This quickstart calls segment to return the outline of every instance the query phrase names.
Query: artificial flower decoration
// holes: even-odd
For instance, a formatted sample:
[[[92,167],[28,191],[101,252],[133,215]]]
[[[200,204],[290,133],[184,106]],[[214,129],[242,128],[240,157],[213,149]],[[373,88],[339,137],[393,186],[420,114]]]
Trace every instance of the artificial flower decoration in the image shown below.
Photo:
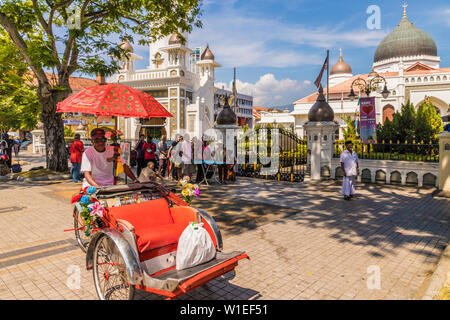
[[[200,194],[199,187],[198,185],[189,183],[190,179],[190,178],[186,176],[179,182],[179,186],[183,188],[181,193],[185,200],[189,205],[191,204],[194,197],[198,197]]]
[[[94,194],[96,192],[96,188],[92,186],[91,186],[87,188],[86,193],[89,194]]]
[[[83,195],[82,194],[78,194],[78,195],[73,196],[71,202],[71,204],[75,203],[79,201],[81,200],[79,199],[81,199]]]
[[[91,203],[91,198],[89,196],[85,195],[83,196],[82,196],[80,200],[81,204],[87,204]]]
[[[95,202],[88,205],[88,210],[90,211],[90,215],[93,216],[95,216],[102,217],[105,210],[104,205],[98,202]]]
[[[97,190],[93,186],[84,188],[83,193],[73,196],[71,201],[72,203],[79,202],[78,210],[80,210],[80,216],[82,217],[84,224],[83,230],[84,230],[86,236],[90,236],[92,231],[96,226],[99,227],[100,223],[99,219],[103,217],[103,215],[106,210],[103,204],[101,203],[93,196]]]

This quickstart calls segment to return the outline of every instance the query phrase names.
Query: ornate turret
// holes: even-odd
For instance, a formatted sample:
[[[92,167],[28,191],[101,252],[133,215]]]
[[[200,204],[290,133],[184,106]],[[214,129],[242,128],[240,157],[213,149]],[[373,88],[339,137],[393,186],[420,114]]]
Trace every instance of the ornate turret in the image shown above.
[[[219,125],[235,125],[237,120],[236,114],[234,112],[231,108],[228,101],[228,98],[225,94],[224,98],[225,102],[222,111],[218,114],[216,122]],[[219,101],[219,105],[220,107],[220,103]]]
[[[201,60],[213,60],[214,62],[215,58],[215,57],[211,50],[210,51],[209,44],[207,44],[207,46],[205,50],[204,51],[201,56]]]
[[[131,44],[128,40],[124,39],[120,45],[119,47],[123,50],[129,52],[133,53],[134,51],[134,50]]]
[[[178,44],[182,44],[181,38],[180,37],[178,33],[173,33],[169,39],[168,44],[171,45]]]
[[[308,120],[311,122],[332,122],[334,119],[334,111],[326,101],[325,97],[323,93],[323,89],[321,85],[319,89],[319,94],[316,102],[311,108],[308,114]]]

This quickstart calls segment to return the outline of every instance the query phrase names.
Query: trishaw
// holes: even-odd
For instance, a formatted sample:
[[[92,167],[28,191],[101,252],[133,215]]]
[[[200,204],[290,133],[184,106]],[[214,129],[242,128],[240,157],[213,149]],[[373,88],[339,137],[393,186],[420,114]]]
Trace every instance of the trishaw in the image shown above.
[[[99,298],[103,300],[118,299],[133,299],[136,288],[164,296],[169,300],[175,298],[235,269],[239,260],[250,257],[242,251],[227,253],[222,252],[222,239],[220,231],[213,218],[204,210],[192,208],[164,185],[150,182],[141,184],[119,185],[97,189],[89,196],[104,207],[102,216],[94,219],[87,224],[81,214],[84,210],[81,202],[76,202],[74,210],[74,228],[77,241],[80,247],[86,254],[86,265],[88,270],[93,270],[95,287]],[[202,222],[216,249],[216,257],[211,261],[180,271],[176,269],[176,261],[178,240],[184,229],[193,221]],[[85,189],[78,197],[87,194]]]

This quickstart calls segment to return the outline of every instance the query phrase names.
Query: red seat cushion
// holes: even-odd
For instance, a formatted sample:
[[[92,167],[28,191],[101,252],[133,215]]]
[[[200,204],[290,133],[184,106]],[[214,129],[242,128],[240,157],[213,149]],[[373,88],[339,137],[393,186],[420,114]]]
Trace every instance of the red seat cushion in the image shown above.
[[[176,246],[178,242],[179,238],[186,227],[187,223],[179,224],[175,224],[170,211],[167,201],[161,197],[161,199],[149,201],[142,203],[110,208],[109,211],[116,219],[122,219],[131,223],[135,228],[136,241],[139,253],[141,254],[141,258],[154,255],[150,251],[160,252],[157,249],[169,246],[170,251],[176,250]]]
[[[117,219],[122,219],[131,223],[135,228],[136,234],[140,234],[141,230],[153,227],[175,223],[171,215],[167,201],[163,198],[160,199],[148,201],[141,203],[126,205],[119,207],[113,207],[109,209],[109,213]]]
[[[143,230],[140,234],[136,233],[137,243],[138,249],[140,253],[143,253],[170,245],[177,244],[180,237],[186,226],[175,224],[169,224],[167,225],[157,226],[148,228]]]

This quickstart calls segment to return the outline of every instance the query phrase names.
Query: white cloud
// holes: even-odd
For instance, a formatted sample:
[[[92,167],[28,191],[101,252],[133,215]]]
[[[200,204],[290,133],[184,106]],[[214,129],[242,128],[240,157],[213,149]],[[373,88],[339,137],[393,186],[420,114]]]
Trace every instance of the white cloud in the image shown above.
[[[190,37],[191,44],[200,45],[205,45],[208,41],[218,61],[226,67],[239,66],[244,67],[275,67],[279,68],[296,67],[303,65],[319,65],[323,63],[323,57],[326,48],[339,47],[354,47],[359,48],[375,46],[387,35],[387,31],[379,30],[371,31],[367,29],[344,31],[342,25],[329,27],[309,27],[273,18],[255,18],[241,11],[233,9],[231,5],[227,6],[223,5],[222,10],[210,11],[203,18],[203,28],[194,30]],[[314,49],[314,54],[308,53],[308,49]]]
[[[296,80],[288,79],[277,80],[273,74],[269,73],[260,77],[260,79],[255,83],[243,82],[238,79],[236,81],[237,89],[239,93],[250,95],[254,98],[253,104],[256,106],[273,106],[290,104],[304,94],[310,89],[311,81],[306,81],[300,82]],[[232,82],[228,83],[219,82],[214,85],[219,88],[223,87],[228,90],[231,90],[232,86]]]

